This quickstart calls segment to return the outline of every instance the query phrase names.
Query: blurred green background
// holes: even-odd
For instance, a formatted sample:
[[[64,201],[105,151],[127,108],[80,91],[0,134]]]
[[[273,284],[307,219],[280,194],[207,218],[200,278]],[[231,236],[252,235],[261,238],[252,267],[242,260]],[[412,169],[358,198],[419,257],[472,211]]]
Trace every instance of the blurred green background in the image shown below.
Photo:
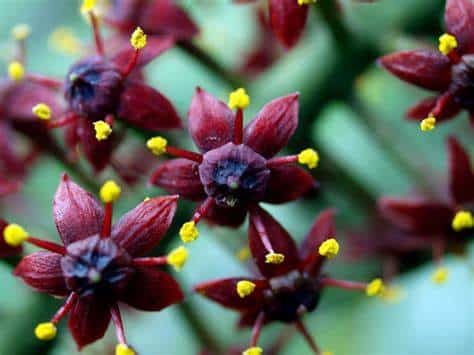
[[[466,119],[459,119],[439,127],[432,133],[422,134],[416,125],[402,119],[405,110],[425,93],[398,81],[377,67],[374,60],[377,55],[399,49],[413,48],[421,42],[434,43],[442,30],[443,0],[382,0],[375,4],[359,4],[344,0],[343,5],[344,21],[350,30],[357,48],[340,48],[319,11],[312,11],[304,39],[296,49],[286,55],[268,71],[246,85],[253,101],[246,117],[251,118],[268,100],[293,91],[301,92],[301,125],[289,148],[293,151],[313,144],[321,153],[321,167],[313,174],[322,183],[319,197],[280,206],[267,206],[296,239],[301,240],[316,215],[325,207],[338,207],[342,245],[344,249],[344,229],[362,226],[375,198],[387,194],[409,195],[413,189],[443,179],[446,166],[445,137],[453,131],[473,152],[474,148]],[[403,298],[394,304],[337,290],[327,292],[317,310],[306,317],[305,321],[321,348],[337,355],[474,355],[474,263],[472,254],[465,258],[447,257],[450,281],[439,287],[430,282],[433,265],[428,264],[399,277],[396,282],[403,290]],[[177,276],[187,292],[186,303],[195,309],[203,326],[224,346],[248,344],[249,331],[235,331],[236,314],[221,308],[190,293],[191,286],[198,282],[223,277],[248,275],[247,267],[234,255],[246,243],[245,226],[237,231],[202,226],[200,240],[190,246],[190,261]],[[79,13],[77,0],[0,0],[0,57],[7,63],[12,53],[10,30],[14,24],[27,23],[34,29],[28,44],[28,70],[61,78],[78,56],[61,54],[47,43],[50,33],[59,26],[71,28],[85,44],[91,39],[90,29]],[[61,302],[33,292],[10,275],[11,266],[0,264],[0,355],[42,354],[63,355],[77,352],[67,329],[61,329],[57,341],[43,345],[34,338],[32,330],[37,322],[49,319]],[[243,54],[252,47],[256,31],[252,6],[230,4],[230,0],[182,0],[202,29],[198,43],[230,70],[242,62]],[[174,307],[159,313],[124,312],[128,341],[143,355],[171,355],[196,354],[205,346],[180,311]],[[146,67],[149,81],[171,99],[184,118],[197,84],[224,100],[232,87],[178,48],[172,49]],[[64,167],[49,158],[42,158],[36,164],[21,196],[2,200],[2,213],[8,219],[25,225],[35,235],[57,239],[51,213],[51,200]],[[329,263],[329,270],[334,277],[364,280],[377,276],[381,269],[377,261],[349,263],[341,258]],[[146,196],[162,193],[154,189],[143,187],[126,190],[116,209],[116,218]],[[105,339],[85,349],[83,354],[112,354],[116,342],[113,329]],[[293,336],[281,354],[311,354],[310,350],[300,336]],[[264,329],[261,345],[264,349],[286,326],[275,324]],[[179,244],[176,233],[170,233],[166,249]],[[191,145],[184,132],[173,137],[183,145]],[[97,179],[101,182],[114,174],[108,170]],[[189,216],[190,204],[184,204],[183,215]]]

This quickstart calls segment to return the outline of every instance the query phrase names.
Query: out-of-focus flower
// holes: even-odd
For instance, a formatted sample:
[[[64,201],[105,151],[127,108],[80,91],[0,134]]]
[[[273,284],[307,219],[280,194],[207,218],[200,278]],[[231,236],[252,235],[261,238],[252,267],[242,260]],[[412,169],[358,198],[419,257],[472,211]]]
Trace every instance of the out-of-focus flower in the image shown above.
[[[370,296],[380,295],[383,291],[384,285],[380,279],[376,279],[368,284],[364,283],[335,280],[322,273],[322,268],[327,258],[338,250],[338,244],[335,238],[335,229],[332,210],[325,210],[316,220],[299,249],[286,230],[264,210],[259,208],[250,218],[249,243],[251,251],[262,277],[221,279],[200,284],[194,288],[197,292],[227,308],[232,309],[241,313],[239,326],[254,326],[250,347],[242,354],[261,354],[263,350],[258,345],[260,330],[265,324],[276,321],[294,324],[308,342],[313,351],[317,354],[321,353],[313,339],[306,329],[301,319],[304,314],[316,310],[324,287],[335,287],[363,291]],[[268,263],[269,248],[280,251],[284,257],[284,261],[279,264]]]
[[[474,123],[474,96],[472,88],[474,87],[474,30],[472,24],[474,20],[474,3],[470,0],[446,0],[445,21],[447,32],[439,37],[439,51],[425,49],[399,52],[384,56],[379,60],[382,66],[396,76],[405,81],[425,89],[437,92],[437,96],[426,98],[408,110],[407,115],[410,119],[419,120],[421,129],[425,131],[432,130],[438,122],[442,122],[451,119],[456,116],[461,109],[467,110],[471,116],[471,123]]]
[[[187,242],[197,239],[198,233],[196,225],[202,217],[216,224],[236,227],[242,224],[248,211],[253,214],[259,202],[282,203],[297,199],[314,187],[315,183],[311,175],[303,169],[292,164],[298,162],[312,168],[317,165],[320,156],[313,150],[306,150],[299,154],[285,157],[274,157],[288,142],[296,129],[298,121],[298,93],[276,99],[267,104],[244,129],[243,124],[243,110],[249,103],[249,97],[242,88],[231,93],[228,106],[215,98],[198,87],[189,111],[189,132],[201,153],[187,151],[169,146],[165,138],[157,137],[150,139],[147,143],[148,148],[157,155],[165,153],[181,158],[162,163],[151,176],[150,183],[194,201],[203,201],[197,209],[191,221],[184,224],[180,233],[183,240]],[[229,107],[237,109],[235,114]]]
[[[36,336],[42,340],[51,340],[56,336],[56,324],[69,313],[69,328],[79,349],[103,337],[111,318],[115,325],[118,341],[116,355],[135,353],[127,343],[117,302],[123,302],[137,309],[147,311],[158,311],[183,299],[183,294],[177,282],[165,272],[158,270],[155,266],[168,264],[180,268],[185,260],[182,251],[174,251],[167,256],[159,257],[139,257],[155,247],[169,228],[177,206],[177,196],[157,197],[144,201],[112,225],[113,204],[120,195],[120,189],[112,180],[105,183],[100,192],[101,199],[105,202],[105,211],[91,194],[87,192],[64,175],[61,180],[53,202],[53,213],[57,229],[63,245],[31,237],[20,225],[11,224],[5,227],[3,235],[7,244],[14,246],[27,242],[47,250],[34,253],[23,258],[14,273],[35,290],[59,297],[66,297],[66,301],[49,322],[39,324],[35,330]]]

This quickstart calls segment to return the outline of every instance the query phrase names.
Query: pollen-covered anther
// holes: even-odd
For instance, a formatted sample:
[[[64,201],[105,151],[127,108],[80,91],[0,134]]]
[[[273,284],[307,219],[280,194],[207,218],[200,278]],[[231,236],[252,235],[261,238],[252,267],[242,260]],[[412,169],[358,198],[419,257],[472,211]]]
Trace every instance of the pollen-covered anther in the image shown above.
[[[448,279],[449,275],[449,272],[447,268],[443,267],[438,267],[432,275],[432,279],[433,283],[437,284],[441,284],[445,283]]]
[[[250,295],[254,292],[256,286],[253,282],[246,280],[242,280],[237,283],[236,288],[236,292],[238,293],[239,297],[244,298]]]
[[[97,0],[83,0],[82,4],[80,9],[81,13],[85,14],[89,12],[93,11],[97,4]]]
[[[458,212],[457,212],[452,221],[452,226],[453,230],[457,231],[457,232],[474,227],[474,217],[471,212],[467,211],[460,211]]]
[[[51,108],[47,105],[43,103],[38,103],[40,104],[35,105],[32,109],[33,114],[41,120],[45,120],[46,121],[51,119]]]
[[[242,352],[242,355],[262,355],[263,353],[263,349],[259,347],[251,347]]]
[[[188,250],[185,247],[181,246],[171,251],[167,256],[167,263],[175,268],[175,270],[180,271],[187,261],[189,254]]]
[[[125,344],[117,344],[116,348],[115,349],[115,355],[134,355],[136,354],[134,350],[132,348]]]
[[[251,255],[250,250],[248,247],[242,247],[241,249],[237,251],[236,256],[240,261],[244,261],[247,260],[250,256]]]
[[[316,1],[318,0],[297,0],[298,4],[298,5],[302,6],[303,5],[308,5],[314,3],[318,2]]]
[[[366,295],[370,297],[379,296],[383,294],[385,287],[383,282],[380,278],[376,278],[367,285],[366,290]]]
[[[8,74],[10,78],[11,79],[15,81],[19,81],[23,79],[25,75],[25,70],[23,64],[17,61],[14,61],[9,64],[8,69]]]
[[[100,120],[99,121],[93,122],[93,124],[95,132],[95,136],[98,141],[106,140],[112,133],[112,128],[107,122]]]
[[[109,203],[114,202],[120,197],[121,193],[121,189],[119,185],[115,182],[112,180],[107,180],[102,186],[100,190],[100,196],[101,200],[105,203]]]
[[[144,32],[140,27],[137,27],[132,34],[130,38],[130,42],[133,48],[137,49],[141,49],[145,47],[147,43],[147,36]]]
[[[319,162],[319,154],[313,149],[309,148],[300,152],[297,157],[298,159],[298,163],[302,165],[306,165],[309,169],[312,169],[316,168]]]
[[[70,55],[74,55],[79,53],[82,47],[81,42],[71,29],[64,27],[58,27],[51,33],[48,40],[49,42],[49,46],[59,52]]]
[[[234,109],[244,109],[249,106],[250,102],[250,98],[249,96],[246,92],[244,88],[239,88],[229,94],[229,99],[228,104],[229,108]]]
[[[29,235],[27,231],[17,224],[10,224],[4,229],[3,234],[4,239],[7,244],[13,247],[17,247],[21,245],[23,242],[27,240]]]
[[[265,255],[265,263],[272,264],[279,264],[283,263],[285,258],[284,254],[271,252]]]
[[[323,242],[320,246],[318,250],[319,254],[328,258],[329,259],[333,258],[338,255],[340,247],[339,243],[338,242],[335,238],[330,238]]]
[[[428,131],[435,129],[436,125],[436,118],[433,116],[429,116],[421,121],[420,124],[420,129],[425,132]]]
[[[15,26],[12,29],[11,33],[13,38],[18,41],[24,41],[31,33],[31,29],[29,25],[25,24],[19,24]]]
[[[198,238],[199,234],[199,232],[194,221],[191,221],[184,223],[180,229],[179,233],[181,240],[185,243],[189,243],[194,241]]]
[[[157,136],[149,139],[146,144],[147,147],[153,154],[158,156],[163,154],[166,152],[167,144],[167,140],[161,136]]]
[[[56,337],[57,333],[57,329],[54,323],[50,322],[44,322],[46,323],[41,323],[37,325],[34,331],[36,337],[40,340],[44,341],[48,341],[52,340]]]
[[[438,48],[441,53],[445,55],[447,55],[453,50],[458,47],[458,42],[455,36],[452,35],[447,33],[445,33],[439,37],[439,44]]]

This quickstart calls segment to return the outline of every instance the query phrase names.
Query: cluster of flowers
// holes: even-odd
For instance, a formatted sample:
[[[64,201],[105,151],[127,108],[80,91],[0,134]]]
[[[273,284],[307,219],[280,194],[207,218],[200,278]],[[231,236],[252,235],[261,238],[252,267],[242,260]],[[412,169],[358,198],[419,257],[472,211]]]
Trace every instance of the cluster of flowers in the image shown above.
[[[318,167],[319,154],[309,147],[294,155],[276,156],[290,140],[298,125],[298,93],[272,100],[244,127],[244,111],[251,101],[243,87],[232,91],[227,104],[198,87],[188,113],[188,129],[199,153],[174,147],[163,136],[154,136],[146,142],[147,148],[157,156],[167,154],[177,158],[162,163],[150,175],[149,182],[173,195],[146,199],[112,225],[113,207],[122,190],[114,181],[107,181],[99,191],[105,208],[88,192],[63,174],[53,201],[53,215],[62,245],[34,237],[19,225],[1,221],[0,257],[21,253],[23,243],[27,242],[45,250],[25,256],[13,273],[37,291],[64,298],[64,303],[50,321],[38,325],[34,332],[41,341],[56,337],[58,321],[69,314],[69,328],[79,349],[103,337],[111,319],[115,326],[118,341],[116,355],[136,354],[126,339],[118,302],[123,302],[139,310],[156,311],[183,301],[183,292],[174,278],[156,267],[170,265],[180,271],[189,254],[183,245],[164,256],[146,256],[162,239],[172,223],[179,198],[198,202],[195,212],[179,231],[183,243],[194,242],[199,236],[198,224],[201,220],[231,228],[241,227],[248,214],[248,244],[258,275],[221,279],[196,285],[194,291],[241,314],[239,325],[253,327],[250,344],[241,354],[258,355],[264,351],[258,344],[261,328],[276,321],[293,324],[305,338],[316,355],[322,353],[302,322],[303,315],[315,310],[326,286],[365,292],[369,297],[384,294],[384,282],[379,278],[366,283],[333,279],[323,272],[324,263],[339,253],[333,209],[325,210],[316,218],[300,248],[280,223],[261,207],[260,202],[280,204],[299,199],[316,187],[313,176],[296,163],[311,169]],[[37,148],[53,151],[57,148],[49,131],[59,127],[65,127],[65,143],[70,151],[70,158],[75,158],[78,146],[97,173],[112,165],[112,154],[121,143],[123,125],[131,125],[146,132],[155,132],[182,127],[181,119],[169,99],[146,83],[142,68],[176,43],[189,42],[199,31],[185,11],[170,0],[116,0],[101,19],[97,16],[96,1],[84,0],[81,10],[91,22],[96,50],[73,65],[62,81],[26,72],[24,46],[29,30],[24,26],[15,27],[14,34],[20,49],[18,58],[8,66],[9,79],[2,81],[0,95],[2,122],[0,194],[18,190],[18,182],[26,173],[24,167],[33,160]],[[397,261],[420,249],[433,248],[439,264],[444,248],[464,245],[471,236],[474,222],[471,210],[474,202],[474,174],[468,154],[452,136],[448,142],[450,161],[449,198],[445,200],[382,198],[378,206],[383,222],[376,221],[377,240],[361,248],[363,252]],[[451,118],[462,108],[474,114],[471,91],[474,81],[474,64],[471,53],[474,49],[474,4],[469,0],[448,0],[446,10],[447,33],[440,37],[439,52],[427,50],[397,53],[381,58],[380,64],[404,80],[441,93],[438,97],[427,99],[409,111],[409,116],[421,120],[421,130],[432,130],[437,122]],[[269,15],[272,32],[287,47],[293,47],[301,36],[311,0],[269,0]],[[12,128],[31,138],[33,152],[22,157],[15,154],[10,132]],[[100,31],[101,22],[115,29],[115,35],[104,44]],[[447,270],[440,265],[433,277],[437,283],[447,279]]]

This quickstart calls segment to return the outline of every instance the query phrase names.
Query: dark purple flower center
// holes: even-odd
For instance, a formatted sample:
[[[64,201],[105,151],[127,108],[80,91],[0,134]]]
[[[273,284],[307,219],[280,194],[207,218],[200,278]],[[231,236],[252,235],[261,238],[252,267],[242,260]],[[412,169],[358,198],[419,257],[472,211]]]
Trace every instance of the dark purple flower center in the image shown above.
[[[70,244],[67,248],[67,253],[61,260],[61,266],[66,282],[68,288],[73,291],[82,296],[95,295],[107,295],[120,293],[127,284],[133,274],[132,259],[128,253],[117,245],[114,241],[109,238],[101,238],[98,236],[93,236]]]
[[[317,307],[321,295],[322,287],[318,280],[298,271],[293,271],[285,275],[270,280],[270,289],[266,290],[264,294],[266,301],[264,311],[267,319],[272,320],[276,320],[284,322],[292,322],[296,320],[304,313],[313,311]]]
[[[204,186],[206,192],[209,196],[214,197],[218,205],[230,207],[245,204],[252,201],[258,201],[262,199],[264,195],[270,173],[270,171],[266,166],[266,159],[245,145],[236,145],[232,143],[227,143],[226,145],[210,151],[203,155],[203,161],[199,167],[200,180]]]
[[[73,65],[67,75],[65,85],[65,97],[69,104],[71,110],[77,114],[94,120],[104,119],[106,115],[115,112],[123,86],[123,76],[113,64],[101,57],[93,57],[87,58]]]
[[[463,55],[461,62],[453,66],[452,71],[452,83],[450,89],[454,94],[454,98],[459,105],[464,108],[471,111],[474,110],[474,55]]]

